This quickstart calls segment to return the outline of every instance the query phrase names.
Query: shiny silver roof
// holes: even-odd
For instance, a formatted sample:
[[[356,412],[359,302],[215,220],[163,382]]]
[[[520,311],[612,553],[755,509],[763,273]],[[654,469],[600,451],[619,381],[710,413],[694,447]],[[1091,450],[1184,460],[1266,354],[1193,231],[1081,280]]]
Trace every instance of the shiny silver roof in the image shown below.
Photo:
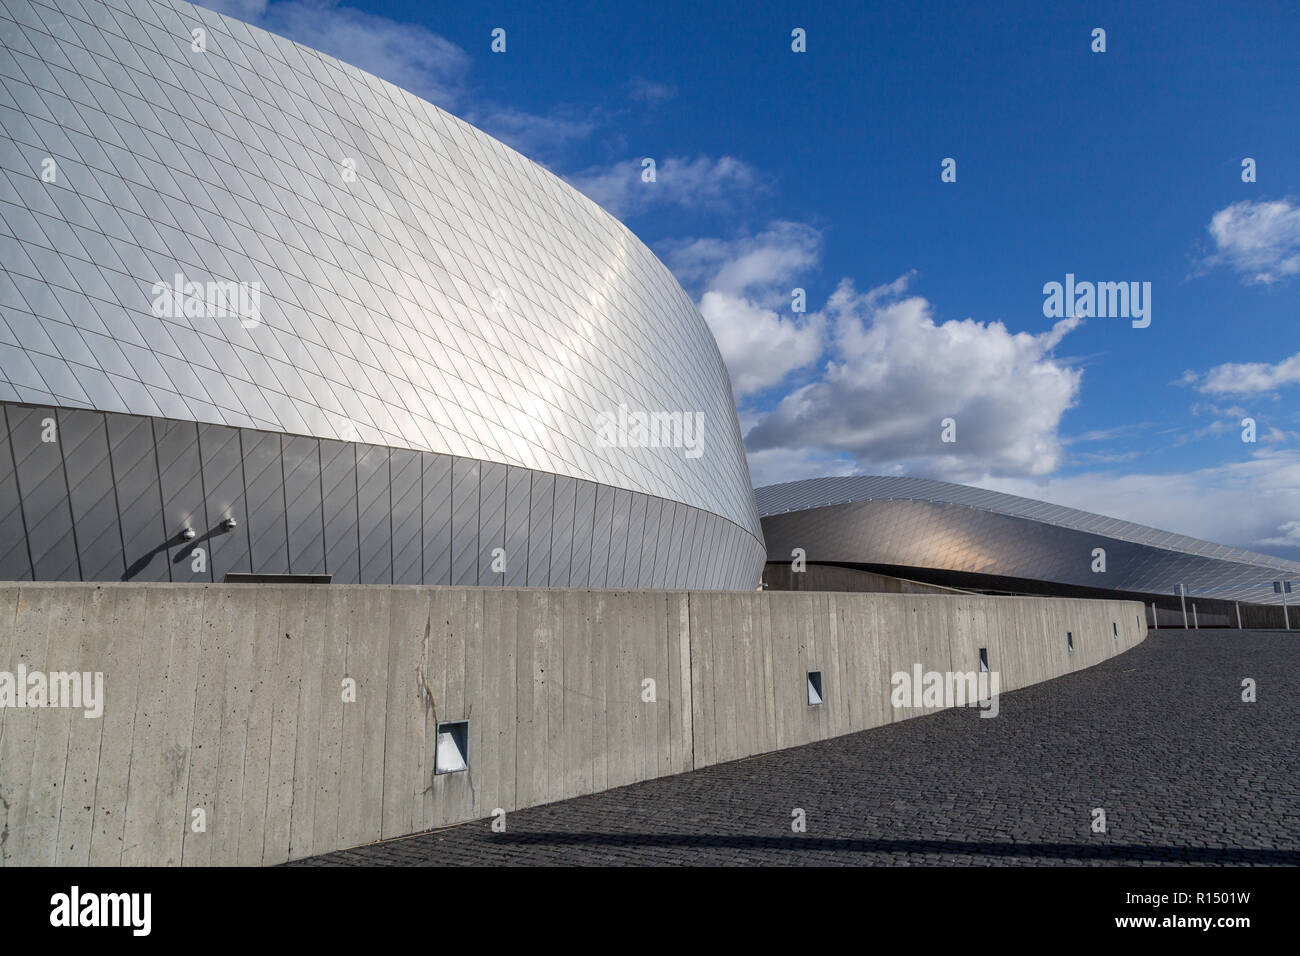
[[[1104,537],[1148,550],[1134,551],[1130,577],[1124,587],[1163,591],[1194,578],[1208,592],[1220,581],[1228,598],[1233,590],[1239,598],[1272,603],[1272,596],[1262,590],[1274,579],[1300,578],[1300,563],[1206,541],[1084,511],[999,492],[921,478],[859,475],[810,479],[761,487],[754,492],[771,555],[780,554],[790,541],[806,540],[809,560],[836,560],[869,563],[910,563],[920,567],[944,552],[916,553],[909,562],[907,534],[885,541],[885,529],[902,525],[877,513],[870,518],[829,517],[825,520],[793,520],[800,513],[858,503],[881,502],[912,502],[961,508],[1033,522],[1056,529]],[[1076,549],[1059,538],[1045,538],[1037,560],[1045,579],[1097,585],[1100,579],[1081,571]],[[942,534],[941,523],[952,533],[958,524],[951,518],[920,519],[910,513],[911,530],[952,540],[954,534]],[[952,558],[951,569],[1011,574],[1004,561],[988,559],[995,549],[982,548],[983,561],[960,567],[967,558]],[[1002,534],[1010,525],[962,522],[967,540],[977,528],[989,534]],[[1054,542],[1070,550],[1068,561],[1054,561]],[[1032,562],[1014,573],[1032,577]],[[834,539],[835,557],[829,557],[823,549]],[[1180,561],[1174,556],[1181,555],[1210,561]],[[1109,586],[1120,587],[1118,577],[1111,577]],[[887,545],[891,550],[887,558],[878,553]],[[1168,560],[1159,558],[1156,552],[1171,552]],[[791,520],[776,520],[790,514]]]

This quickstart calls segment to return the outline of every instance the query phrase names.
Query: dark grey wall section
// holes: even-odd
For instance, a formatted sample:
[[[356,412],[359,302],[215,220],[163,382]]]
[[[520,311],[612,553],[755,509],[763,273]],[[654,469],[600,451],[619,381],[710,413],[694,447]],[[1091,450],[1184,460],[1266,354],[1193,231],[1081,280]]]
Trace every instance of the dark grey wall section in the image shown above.
[[[451,500],[452,520],[452,541],[451,556],[453,572],[452,585],[478,585],[479,555],[478,541],[479,527],[478,517],[480,462],[456,457],[453,463]]]
[[[0,580],[31,580],[34,553],[38,580],[222,581],[228,572],[328,574],[338,583],[664,588],[745,587],[766,558],[761,544],[727,520],[679,503],[528,469],[437,454],[156,418],[0,402]],[[42,420],[56,417],[58,442],[41,442]],[[506,573],[491,570],[493,548],[505,549]],[[193,571],[195,549],[203,549],[206,566]],[[736,555],[714,555],[710,545],[736,548]],[[187,526],[196,532],[188,542],[180,534]],[[34,519],[41,539],[30,533]]]
[[[78,580],[80,576],[71,510],[69,504],[55,410],[50,408],[11,407],[8,415],[10,434],[19,437],[13,451],[20,499],[23,504],[29,549],[35,578],[41,580]],[[42,440],[47,435],[52,441]]]
[[[121,533],[105,423],[102,415],[64,409],[59,411],[58,420],[74,523],[76,527],[82,574],[85,580],[120,580],[125,570]],[[3,477],[0,472],[0,500],[7,500]],[[8,540],[4,517],[0,515],[0,534]],[[7,446],[0,454],[0,471],[9,455]],[[5,558],[0,554],[0,576],[5,566]],[[12,501],[16,508],[18,500],[16,490]],[[197,575],[194,580],[205,580]]]
[[[598,485],[596,491],[592,535],[592,553],[589,575],[591,587],[606,587],[608,579],[612,521],[616,488],[605,485]]]
[[[532,481],[529,523],[530,528],[528,554],[527,587],[546,587],[549,581],[551,554],[550,547],[552,528],[552,510],[554,502],[555,475],[535,473]]]
[[[192,556],[199,537],[207,528],[207,522],[198,445],[198,426],[194,423],[154,418],[153,425],[163,507],[164,528],[169,537],[168,561],[173,581],[213,581],[210,562],[200,562],[203,570],[196,571]],[[195,531],[195,538],[188,542],[179,536],[186,527]]]
[[[612,521],[609,543],[609,551],[605,587],[622,587],[625,567],[629,550],[639,555],[640,541],[631,541],[629,546],[629,531],[628,514],[633,498],[632,493],[624,489],[615,489],[613,498]]]
[[[320,440],[320,447],[322,474],[324,529],[326,556],[326,571],[336,581],[358,581],[360,575],[358,530],[356,445],[328,440]]]
[[[361,567],[360,584],[391,583],[392,555],[392,541],[389,458],[389,449],[378,446],[358,445],[356,458],[357,480],[358,526]]]
[[[285,574],[289,571],[287,530],[280,435],[241,429],[243,449],[247,515],[246,520],[250,542],[252,566],[262,573]]]
[[[550,587],[569,587],[573,548],[573,535],[576,487],[576,479],[565,476],[557,476],[555,482],[551,544],[552,554],[549,581]]]
[[[451,485],[452,457],[427,452],[422,454],[423,474],[423,583],[430,585],[450,585],[451,561]]]
[[[288,534],[289,570],[295,574],[325,574],[324,526],[322,503],[319,442],[313,438],[282,435],[282,449]]]
[[[155,443],[151,419],[109,413],[106,417],[108,437],[122,530],[126,580],[162,582],[171,580],[167,548],[168,536],[164,521]]]
[[[624,570],[624,583],[644,578],[648,583],[652,579],[655,536],[657,532],[659,512],[659,500],[637,496],[632,502],[629,514],[629,522],[627,532],[628,540],[637,544],[629,550]]]
[[[573,549],[569,587],[584,588],[590,586],[590,576],[592,545],[592,532],[596,486],[589,481],[578,481],[575,496],[575,510],[573,530]]]
[[[505,573],[492,571],[494,549],[504,549],[507,478],[508,465],[483,461],[480,466],[479,513],[479,541],[478,584],[484,585],[503,584]]]
[[[422,576],[422,539],[421,508],[422,468],[420,452],[393,448],[390,459],[392,516],[392,557],[393,563],[392,584],[420,584]]]
[[[0,405],[0,437],[4,437],[3,446],[0,450],[0,577],[4,580],[32,580],[32,569],[10,442],[5,408]]]
[[[247,572],[251,570],[245,500],[245,486],[240,433],[237,429],[219,425],[199,424],[199,448],[207,518],[193,545],[207,548],[208,562],[214,581],[221,581],[229,572]],[[224,531],[221,524],[228,518],[234,518],[238,524],[234,531]]]
[[[506,570],[504,583],[508,586],[525,586],[527,581],[529,517],[531,502],[532,471],[524,468],[509,466],[507,471],[505,525]]]

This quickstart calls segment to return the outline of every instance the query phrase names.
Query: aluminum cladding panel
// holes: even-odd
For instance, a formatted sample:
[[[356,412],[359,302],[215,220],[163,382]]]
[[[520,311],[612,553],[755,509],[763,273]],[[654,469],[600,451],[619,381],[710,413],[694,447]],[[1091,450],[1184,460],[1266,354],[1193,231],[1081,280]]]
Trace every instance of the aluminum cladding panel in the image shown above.
[[[0,1],[0,400],[60,408],[80,408],[449,455],[569,478],[551,505],[567,516],[574,480],[617,488],[721,515],[750,537],[733,564],[748,574],[762,539],[727,372],[707,325],[665,266],[624,226],[564,182],[499,142],[427,102],[332,58],[199,7],[157,0],[86,0],[70,4]],[[356,462],[374,482],[345,491],[330,483],[332,462],[321,454],[321,480],[356,518],[325,515],[323,551],[328,558],[351,520],[359,523],[361,580],[414,574],[409,552],[381,555],[382,503],[404,505],[389,492],[387,463]],[[680,448],[600,441],[596,416],[620,411],[700,416],[703,431],[697,458]],[[248,554],[213,555],[215,575],[254,562],[319,565],[322,548],[304,528],[296,500],[280,499],[273,508],[290,516],[291,538],[250,537]],[[42,514],[51,531],[41,573],[76,576],[63,516]],[[165,521],[150,499],[122,516],[127,537]],[[551,569],[541,554],[528,582],[571,580],[571,568]],[[7,462],[5,481],[24,481],[40,462]],[[149,578],[168,579],[165,553],[146,567]],[[426,555],[421,576],[444,577]],[[452,512],[453,549],[465,540]],[[272,468],[279,451],[254,449]],[[193,47],[195,28],[206,31],[203,49]]]

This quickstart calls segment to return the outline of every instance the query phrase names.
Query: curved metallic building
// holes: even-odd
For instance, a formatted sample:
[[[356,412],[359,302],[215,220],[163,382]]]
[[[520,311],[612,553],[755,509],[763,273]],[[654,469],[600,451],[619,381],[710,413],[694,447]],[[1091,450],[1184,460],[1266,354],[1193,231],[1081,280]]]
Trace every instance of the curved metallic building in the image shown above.
[[[157,0],[83,0],[67,4],[0,0],[0,579],[222,580],[227,573],[329,575],[334,582],[729,588],[756,586],[765,554],[727,372],[705,322],[666,268],[620,223],[550,173],[469,125],[380,79],[284,39],[186,3]]]
[[[755,492],[770,557],[775,562],[788,562],[793,548],[804,548],[808,562],[856,566],[936,583],[1057,594],[1064,588],[1118,591],[1134,594],[1171,595],[1180,589],[1224,601],[1281,604],[1281,598],[1272,593],[1272,581],[1300,579],[1299,563],[1204,541],[1074,509],[991,491],[938,481],[905,477],[849,476],[797,481],[760,488]],[[1097,547],[1105,551],[1105,571],[1094,571]]]

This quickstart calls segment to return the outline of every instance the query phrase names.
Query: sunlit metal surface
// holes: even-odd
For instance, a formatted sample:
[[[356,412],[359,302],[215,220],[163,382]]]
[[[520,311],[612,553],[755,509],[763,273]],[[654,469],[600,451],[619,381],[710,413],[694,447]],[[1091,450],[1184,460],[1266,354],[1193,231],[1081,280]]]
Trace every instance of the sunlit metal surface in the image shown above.
[[[728,375],[707,325],[665,266],[619,222],[548,171],[437,107],[335,59],[199,7],[159,0],[97,0],[51,5],[0,1],[0,401],[220,425],[491,463],[615,489],[720,517],[736,530],[720,537],[697,521],[668,537],[719,539],[729,586],[754,586],[763,562],[761,535]],[[705,429],[698,458],[677,447],[606,447],[597,439],[596,416],[624,406],[634,411],[702,414]],[[185,283],[236,283],[246,294],[239,309],[171,309],[194,298],[158,293],[178,277]]]
[[[993,575],[1090,587],[1170,595],[1182,584],[1191,592],[1228,600],[1281,604],[1271,589],[1273,580],[1300,580],[1300,563],[1242,550],[1091,513],[1011,495],[927,479],[878,476],[848,476],[805,480],[769,486],[755,490],[770,560],[786,561],[794,548],[803,548],[809,561],[891,565]],[[1105,571],[1094,571],[1096,547],[1105,550]]]

